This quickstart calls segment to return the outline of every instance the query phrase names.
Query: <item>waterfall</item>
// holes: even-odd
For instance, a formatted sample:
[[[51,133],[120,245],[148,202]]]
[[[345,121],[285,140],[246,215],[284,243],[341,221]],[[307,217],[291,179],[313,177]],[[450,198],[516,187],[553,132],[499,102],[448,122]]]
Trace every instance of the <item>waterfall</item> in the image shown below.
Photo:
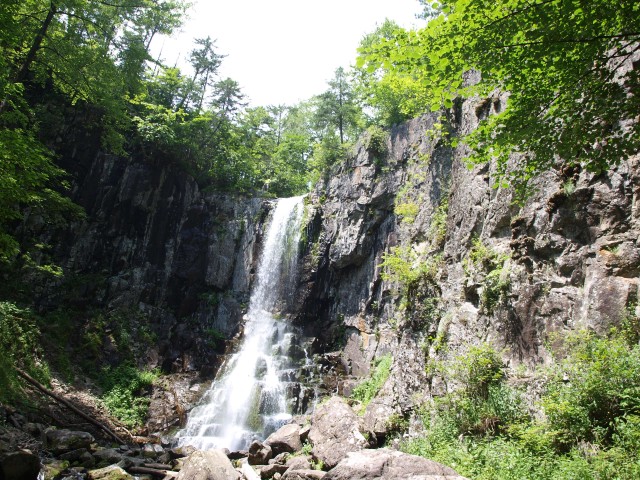
[[[247,447],[253,438],[263,438],[291,418],[291,414],[287,410],[287,369],[293,366],[300,348],[295,342],[296,335],[278,315],[286,306],[287,297],[291,291],[291,282],[295,277],[303,211],[303,196],[278,200],[268,227],[254,287],[251,293],[242,342],[237,352],[229,357],[199,405],[190,412],[186,427],[177,433],[178,445],[191,445],[199,449],[220,448],[238,449]]]

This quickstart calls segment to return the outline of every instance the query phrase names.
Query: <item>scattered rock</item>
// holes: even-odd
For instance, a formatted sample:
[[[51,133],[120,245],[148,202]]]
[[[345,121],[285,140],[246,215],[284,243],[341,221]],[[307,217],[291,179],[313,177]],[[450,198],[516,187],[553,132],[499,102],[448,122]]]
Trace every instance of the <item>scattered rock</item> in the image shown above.
[[[95,441],[93,436],[87,432],[79,431],[74,431],[63,429],[48,429],[45,433],[47,445],[49,450],[56,454],[67,452],[83,448],[89,448],[91,444]]]
[[[409,479],[430,480],[467,480],[452,469],[436,462],[417,456],[407,454],[397,451],[383,448],[374,450],[363,450],[356,452],[350,452],[345,459],[327,473],[325,480],[380,479],[391,480]]]
[[[260,474],[260,478],[264,480],[273,478],[277,472],[278,473],[282,474],[287,471],[288,467],[286,465],[274,464],[268,465],[261,465],[256,467]]]
[[[173,459],[181,458],[186,457],[194,453],[196,450],[195,448],[189,445],[185,446],[173,448],[169,450],[169,452]]]
[[[249,452],[245,450],[240,450],[238,451],[233,451],[228,453],[227,456],[230,460],[238,460],[243,458],[247,458],[249,454]]]
[[[289,470],[282,476],[282,480],[319,480],[326,477],[327,472],[322,471],[309,469],[311,470]]]
[[[223,450],[217,449],[218,450],[197,451],[189,456],[185,461],[183,466],[176,480],[240,480],[240,474],[236,471]]]
[[[118,465],[111,465],[104,468],[88,471],[88,478],[92,480],[132,480],[135,478],[128,473]]]
[[[300,438],[300,427],[296,424],[288,424],[283,426],[275,432],[270,435],[265,441],[265,444],[269,445],[275,455],[285,452],[292,453],[298,451],[302,448],[302,442]]]
[[[248,457],[248,463],[251,465],[266,465],[273,456],[273,452],[271,447],[258,441],[253,441],[249,448]]]
[[[156,444],[145,444],[142,449],[142,456],[146,458],[155,458],[159,456],[160,454],[164,453],[164,450],[160,445]]]
[[[312,425],[309,435],[309,439],[312,445],[312,456],[323,463],[326,468],[330,469],[336,466],[349,453],[368,447],[369,443],[360,431],[360,423],[358,417],[350,406],[340,397],[332,397],[325,403],[317,407],[313,415]]]
[[[313,469],[309,457],[305,455],[299,455],[297,456],[293,456],[288,459],[285,465],[291,470],[308,470]]]
[[[291,454],[287,452],[284,452],[277,455],[268,462],[270,464],[278,464],[283,465],[287,463],[287,461],[291,456]]]
[[[123,457],[122,453],[117,450],[113,449],[105,448],[100,448],[93,453],[94,457],[98,463],[108,464],[112,464],[117,463],[121,461]]]
[[[83,454],[88,453],[88,451],[85,447],[80,449],[72,450],[68,452],[58,455],[58,458],[62,460],[66,460],[72,462],[78,461]],[[108,462],[111,463],[113,462]]]
[[[299,432],[300,438],[303,443],[306,442],[311,428],[311,424],[307,424],[301,427]]]

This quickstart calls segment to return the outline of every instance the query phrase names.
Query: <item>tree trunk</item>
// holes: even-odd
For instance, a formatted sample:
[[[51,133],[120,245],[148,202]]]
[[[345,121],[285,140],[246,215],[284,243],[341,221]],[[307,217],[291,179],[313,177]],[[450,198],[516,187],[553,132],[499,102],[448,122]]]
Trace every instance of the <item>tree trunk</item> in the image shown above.
[[[14,83],[21,83],[25,80],[30,67],[42,45],[44,38],[53,19],[58,12],[56,5],[52,2],[50,2],[50,6],[46,17],[36,35],[24,61],[20,67],[12,81]],[[0,104],[0,113],[2,113],[6,108],[9,99],[5,96],[5,97]]]

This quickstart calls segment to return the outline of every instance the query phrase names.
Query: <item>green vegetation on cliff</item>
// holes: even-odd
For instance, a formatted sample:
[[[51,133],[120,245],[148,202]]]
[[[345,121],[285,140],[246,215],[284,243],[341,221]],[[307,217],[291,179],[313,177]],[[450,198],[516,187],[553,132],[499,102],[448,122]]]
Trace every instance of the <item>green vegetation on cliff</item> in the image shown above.
[[[640,475],[638,452],[640,445],[640,346],[637,341],[637,320],[633,319],[631,328],[612,331],[608,337],[600,337],[588,332],[577,332],[562,340],[558,338],[558,351],[564,352],[551,366],[540,370],[534,377],[507,380],[507,372],[497,352],[487,345],[472,346],[465,355],[437,365],[435,369],[446,381],[455,383],[458,388],[442,397],[436,398],[421,412],[425,430],[418,438],[404,442],[403,450],[442,462],[455,468],[460,474],[476,479],[633,479]],[[537,385],[539,399],[535,405],[525,405],[524,390],[529,389],[528,395],[534,394]]]

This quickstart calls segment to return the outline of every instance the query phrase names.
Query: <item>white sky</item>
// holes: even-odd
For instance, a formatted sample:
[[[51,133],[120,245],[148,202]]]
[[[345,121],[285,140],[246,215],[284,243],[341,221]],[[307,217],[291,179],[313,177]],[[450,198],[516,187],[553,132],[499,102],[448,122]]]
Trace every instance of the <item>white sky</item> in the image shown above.
[[[237,81],[253,106],[263,105],[294,104],[324,91],[335,70],[340,66],[347,67],[355,63],[357,46],[364,35],[371,32],[388,17],[404,27],[421,26],[424,22],[414,17],[422,9],[417,0],[195,0],[188,19],[180,31],[172,37],[156,40],[153,51],[156,56],[162,48],[162,57],[169,66],[175,63],[184,71],[188,53],[194,46],[193,39],[209,36],[216,40],[217,52],[226,55],[218,73],[223,77],[230,77]]]

